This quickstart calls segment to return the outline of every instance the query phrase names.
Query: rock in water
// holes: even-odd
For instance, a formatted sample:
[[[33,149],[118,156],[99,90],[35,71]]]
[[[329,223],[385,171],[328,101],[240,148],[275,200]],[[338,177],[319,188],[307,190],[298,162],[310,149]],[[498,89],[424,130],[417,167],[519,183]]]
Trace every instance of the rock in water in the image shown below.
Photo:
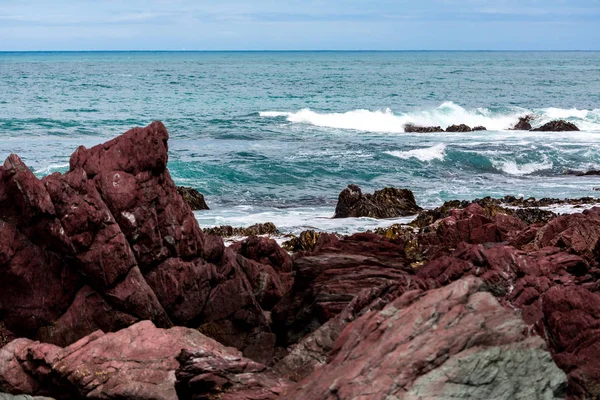
[[[404,131],[407,133],[427,133],[444,132],[444,130],[439,126],[432,126],[428,127],[418,126],[411,124],[406,124],[404,127]]]
[[[513,130],[524,130],[528,131],[532,129],[531,122],[534,118],[532,115],[527,115],[523,117],[520,117],[518,122],[513,128]]]
[[[578,131],[580,130],[577,126],[572,123],[562,120],[555,120],[557,121],[552,121],[538,128],[532,129],[532,131],[553,132],[574,131]]]
[[[464,124],[459,124],[461,125],[452,125],[448,127],[447,126],[446,132],[472,132],[472,129],[468,126]]]
[[[472,127],[472,131],[486,131],[487,129],[486,127],[482,126],[477,126],[473,128]]]
[[[361,189],[355,185],[350,185],[340,193],[334,216],[333,218],[363,217],[378,218],[393,218],[401,216],[407,216],[417,214],[421,209],[416,203],[413,192],[407,189],[386,188],[374,192],[374,194],[367,194],[363,195]]]
[[[189,205],[192,210],[210,210],[206,203],[204,197],[200,192],[193,188],[189,187],[184,187],[178,186],[177,189],[178,193],[181,195],[185,202]]]
[[[69,172],[63,174],[55,173],[39,181],[17,156],[11,154],[0,170],[0,315],[6,329],[18,337],[27,337],[65,346],[96,330],[113,331],[124,328],[140,320],[151,320],[159,327],[168,327],[174,324],[200,327],[202,331],[262,362],[269,361],[276,337],[270,332],[269,323],[254,294],[250,280],[256,281],[256,274],[266,268],[277,282],[277,272],[271,265],[264,266],[225,248],[221,238],[202,234],[190,208],[178,193],[166,167],[168,159],[168,132],[162,123],[155,122],[145,128],[135,128],[112,140],[89,149],[81,147],[71,156]]]
[[[514,310],[502,307],[494,297],[486,291],[482,281],[471,277],[456,282],[443,288],[427,292],[411,291],[405,293],[380,311],[368,313],[348,325],[337,340],[327,363],[287,392],[284,398],[291,400],[320,399],[445,399],[452,398],[475,399],[553,399],[563,396],[567,381],[566,375],[556,366],[542,338],[528,335],[528,327]]]

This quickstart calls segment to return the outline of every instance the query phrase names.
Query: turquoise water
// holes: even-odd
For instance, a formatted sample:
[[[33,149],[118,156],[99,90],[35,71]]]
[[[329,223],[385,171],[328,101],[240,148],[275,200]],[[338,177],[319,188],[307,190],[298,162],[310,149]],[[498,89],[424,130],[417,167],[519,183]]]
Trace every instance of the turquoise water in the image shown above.
[[[67,169],[69,156],[80,143],[90,147],[135,126],[163,120],[171,134],[169,167],[176,182],[201,189],[213,210],[196,215],[202,225],[226,224],[243,225],[270,220],[290,231],[311,227],[333,230],[360,229],[374,221],[329,222],[339,191],[352,182],[369,191],[388,185],[411,188],[420,204],[433,207],[446,200],[509,195],[544,197],[575,197],[593,195],[600,178],[564,176],[564,170],[600,169],[600,53],[596,52],[110,52],[101,53],[78,52],[72,53],[0,53],[0,158],[17,152],[39,176]],[[536,133],[508,131],[519,115],[536,114],[535,126],[556,118],[571,120],[583,130],[575,133]],[[473,133],[406,134],[402,128],[407,122],[445,127],[454,123],[486,126],[488,131]]]

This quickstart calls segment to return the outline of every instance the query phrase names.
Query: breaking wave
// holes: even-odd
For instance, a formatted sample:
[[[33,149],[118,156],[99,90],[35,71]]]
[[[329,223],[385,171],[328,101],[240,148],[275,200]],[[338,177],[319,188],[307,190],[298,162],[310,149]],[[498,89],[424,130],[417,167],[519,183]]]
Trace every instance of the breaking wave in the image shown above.
[[[306,124],[320,127],[381,133],[403,133],[405,124],[413,124],[419,126],[439,126],[445,129],[452,124],[466,124],[472,127],[483,126],[490,130],[498,131],[507,130],[515,125],[519,117],[530,114],[534,116],[533,126],[540,126],[552,120],[563,119],[576,124],[581,130],[590,131],[600,131],[600,109],[588,110],[550,108],[531,110],[519,107],[513,107],[492,109],[486,108],[466,109],[452,102],[445,102],[438,107],[427,110],[404,113],[395,113],[390,109],[374,111],[361,109],[340,113],[319,113],[308,108],[295,112],[268,111],[259,113],[260,117],[271,118],[278,118],[285,117],[288,122]]]
[[[390,151],[385,153],[398,158],[405,159],[415,158],[421,161],[426,162],[434,160],[443,160],[445,156],[446,144],[437,144],[431,147],[406,151]]]

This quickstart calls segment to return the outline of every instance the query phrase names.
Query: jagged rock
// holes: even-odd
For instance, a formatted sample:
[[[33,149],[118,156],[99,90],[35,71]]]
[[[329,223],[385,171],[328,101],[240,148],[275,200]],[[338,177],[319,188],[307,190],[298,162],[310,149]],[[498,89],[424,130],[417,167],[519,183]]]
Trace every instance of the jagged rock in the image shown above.
[[[243,358],[239,351],[224,346],[193,329],[177,327],[168,330],[156,328],[150,321],[144,321],[115,333],[105,333],[98,331],[65,348],[23,339],[14,342],[0,350],[0,389],[14,393],[46,394],[59,399],[83,398],[98,399],[177,400],[174,382],[175,371],[180,367],[176,357],[184,350],[201,352],[209,358],[206,363],[215,369],[232,364],[235,359],[239,364],[256,365],[251,361]]]
[[[532,129],[531,122],[534,118],[534,116],[532,115],[527,115],[523,117],[519,117],[519,121],[518,122],[513,128],[513,130],[521,130],[528,131]]]
[[[407,275],[396,281],[390,281],[378,287],[364,289],[353,299],[343,311],[328,321],[312,333],[302,338],[298,344],[294,345],[292,350],[274,366],[274,370],[281,375],[296,382],[311,374],[316,368],[326,364],[328,356],[335,342],[345,327],[354,320],[368,312],[381,309],[390,302],[409,290],[422,289],[425,285],[418,279]]]
[[[361,290],[380,286],[391,280],[398,281],[403,280],[407,274],[413,274],[413,268],[404,253],[404,242],[390,240],[378,235],[367,233],[362,233],[339,239],[320,248],[314,253],[303,253],[294,259],[295,279],[292,289],[272,311],[274,328],[281,346],[285,347],[297,341],[342,311]]]
[[[299,237],[293,237],[289,240],[283,243],[282,247],[286,250],[293,253],[300,252],[313,252],[327,244],[337,241],[337,235],[324,232],[317,232],[313,230],[308,230],[300,233]]]
[[[482,126],[477,126],[473,128],[472,127],[472,131],[486,131],[487,129],[486,127]]]
[[[562,120],[552,121],[547,123],[540,127],[530,130],[534,131],[551,132],[574,131],[579,131],[579,128],[575,124]]]
[[[582,287],[573,286],[567,287],[558,286],[551,289],[543,296],[544,329],[551,349],[554,354],[554,361],[569,375],[569,398],[576,399],[593,399],[600,397],[600,344],[597,339],[600,332],[600,297],[597,293],[593,293]]]
[[[203,195],[197,190],[193,188],[189,187],[184,187],[178,186],[177,189],[178,192],[185,202],[189,205],[192,210],[210,210],[206,203]]]
[[[290,382],[278,376],[263,365],[241,357],[230,356],[225,357],[203,350],[184,350],[179,356],[180,367],[176,374],[177,379],[176,387],[179,400],[207,400],[211,399],[230,400],[275,400],[281,395]]]
[[[112,140],[89,149],[80,146],[71,157],[69,171],[64,174],[55,173],[39,181],[17,156],[10,155],[0,170],[0,317],[6,328],[17,336],[43,340],[65,346],[98,329],[109,331],[121,329],[140,320],[150,320],[160,327],[168,327],[175,323],[202,328],[208,333],[213,333],[226,344],[237,347],[251,357],[267,362],[273,352],[275,337],[270,331],[268,317],[260,307],[248,277],[256,277],[255,272],[273,267],[249,260],[225,247],[220,237],[203,235],[190,208],[179,194],[166,167],[168,159],[168,132],[162,123],[156,122],[145,128],[135,128]]]
[[[446,128],[446,132],[472,132],[472,128],[464,124],[459,124],[461,125],[452,125]]]
[[[259,223],[246,228],[235,228],[231,226],[223,226],[208,228],[204,228],[203,231],[206,234],[210,235],[214,235],[222,237],[241,237],[257,235],[274,235],[280,233],[276,227],[273,223],[268,222],[263,224]]]
[[[466,278],[443,288],[426,292],[416,291],[407,292],[380,311],[367,313],[346,327],[336,342],[327,365],[320,368],[286,393],[285,399],[375,399],[392,398],[415,399],[423,398],[520,399],[542,399],[562,397],[567,381],[565,374],[554,364],[542,338],[528,335],[528,327],[512,309],[502,307],[494,297],[486,291],[483,282],[475,278]]]
[[[404,127],[404,131],[407,133],[427,133],[444,132],[444,130],[439,126],[434,126],[426,127],[418,126],[411,124],[406,124]]]
[[[407,189],[385,188],[370,194],[363,195],[361,189],[355,185],[350,185],[340,193],[335,212],[334,218],[362,217],[381,218],[392,218],[402,216],[414,215],[422,209],[417,205],[412,191]]]

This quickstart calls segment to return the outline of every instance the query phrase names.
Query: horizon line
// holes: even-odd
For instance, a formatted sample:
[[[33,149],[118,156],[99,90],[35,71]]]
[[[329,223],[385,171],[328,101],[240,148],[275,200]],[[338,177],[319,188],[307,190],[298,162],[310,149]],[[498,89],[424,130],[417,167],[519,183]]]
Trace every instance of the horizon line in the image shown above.
[[[125,49],[113,50],[109,49],[95,50],[60,50],[55,49],[51,50],[0,50],[0,53],[98,53],[119,52],[128,53],[161,52],[200,53],[223,52],[299,52],[297,53],[308,52],[600,52],[600,49],[548,49],[544,50],[520,49],[502,49],[498,50],[486,49],[473,49],[469,50],[459,49],[415,49],[411,50],[393,49],[312,49],[307,50],[289,49],[217,49],[219,50],[187,49],[146,49],[142,50],[136,49]]]

